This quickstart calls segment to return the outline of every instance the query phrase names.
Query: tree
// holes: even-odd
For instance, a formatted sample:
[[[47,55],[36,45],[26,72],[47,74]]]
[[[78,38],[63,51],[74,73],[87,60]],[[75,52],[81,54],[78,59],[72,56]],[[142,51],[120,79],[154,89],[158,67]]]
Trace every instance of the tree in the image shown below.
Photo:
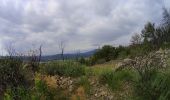
[[[163,24],[167,26],[170,26],[170,11],[169,11],[165,8],[163,8]]]
[[[59,43],[59,47],[62,60],[64,61],[64,54],[65,46],[66,46],[64,41],[60,41]]]
[[[28,67],[30,67],[34,74],[38,71],[41,60],[42,52],[42,45],[39,45],[41,46],[37,49],[31,50],[30,51],[28,55],[29,59],[27,68]]]
[[[153,41],[156,37],[155,36],[155,24],[154,24],[150,22],[148,22],[145,26],[143,30],[142,31],[142,37],[144,37],[144,42],[148,41],[149,42]]]
[[[136,34],[133,35],[131,39],[131,45],[137,45],[142,43],[142,39],[141,35],[136,33]]]
[[[115,59],[117,55],[116,52],[116,48],[109,45],[107,45],[103,46],[100,50],[99,48],[95,54],[94,53],[94,58],[96,61],[99,60],[104,59],[106,61],[110,61],[111,59]]]
[[[164,43],[166,43],[170,42],[170,11],[169,11],[165,8],[163,8],[163,18],[162,25],[161,29],[163,34]]]
[[[14,48],[12,44],[8,44],[10,45],[7,45],[5,49],[6,49],[7,54],[9,57],[10,58],[14,57],[12,56],[17,56],[16,50]]]
[[[145,26],[143,30],[142,31],[142,36],[144,39],[144,44],[149,45],[147,44],[151,44],[152,48],[159,48],[160,47],[159,42],[160,41],[158,41],[160,37],[158,37],[162,35],[162,34],[159,29],[156,28],[154,23],[148,22]]]

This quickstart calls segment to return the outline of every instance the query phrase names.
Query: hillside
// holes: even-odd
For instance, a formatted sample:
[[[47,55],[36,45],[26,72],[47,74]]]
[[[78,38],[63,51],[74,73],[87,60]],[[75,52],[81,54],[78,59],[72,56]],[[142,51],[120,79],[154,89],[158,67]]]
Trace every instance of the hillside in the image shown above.
[[[92,56],[96,51],[97,50],[93,50],[86,52],[77,54],[77,53],[64,54],[64,58],[68,60],[71,59],[76,59],[78,56],[78,58],[82,57],[86,58]],[[56,55],[42,56],[42,59],[40,60],[45,61],[49,61],[58,60],[62,60],[61,54],[56,54]]]

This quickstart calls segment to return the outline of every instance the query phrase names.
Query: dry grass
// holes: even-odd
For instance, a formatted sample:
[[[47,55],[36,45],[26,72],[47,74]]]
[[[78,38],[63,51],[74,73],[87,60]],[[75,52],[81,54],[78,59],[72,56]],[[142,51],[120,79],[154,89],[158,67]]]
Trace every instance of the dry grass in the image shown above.
[[[98,76],[105,72],[109,72],[115,70],[116,69],[116,65],[121,61],[116,60],[112,60],[112,61],[104,63],[105,64],[98,64],[91,67],[86,68],[86,74],[88,74]]]
[[[71,100],[86,100],[86,95],[84,87],[80,86],[76,91],[76,94],[72,95]]]
[[[44,80],[48,86],[48,87],[56,89],[58,87],[57,84],[57,80],[56,76],[44,76]]]

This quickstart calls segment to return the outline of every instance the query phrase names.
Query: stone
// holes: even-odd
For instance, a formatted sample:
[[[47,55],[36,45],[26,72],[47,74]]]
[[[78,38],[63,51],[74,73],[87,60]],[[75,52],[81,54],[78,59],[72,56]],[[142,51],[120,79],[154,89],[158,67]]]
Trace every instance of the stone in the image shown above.
[[[102,91],[100,94],[100,96],[105,96],[107,93],[108,92]]]
[[[96,93],[95,96],[96,97],[99,95]]]
[[[113,96],[108,96],[108,98],[109,100],[113,100]]]

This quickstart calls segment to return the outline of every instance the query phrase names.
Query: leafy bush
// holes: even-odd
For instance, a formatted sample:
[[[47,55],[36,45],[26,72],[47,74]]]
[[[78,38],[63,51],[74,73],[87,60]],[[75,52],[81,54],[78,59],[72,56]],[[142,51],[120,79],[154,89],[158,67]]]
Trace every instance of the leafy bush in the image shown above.
[[[35,79],[35,87],[32,93],[32,99],[35,100],[41,100],[43,98],[45,100],[54,100],[54,96],[52,92],[50,91],[49,90],[47,84],[46,85],[45,81],[43,81],[37,74],[37,77]]]
[[[7,89],[4,96],[4,100],[43,100],[41,99],[46,100],[54,100],[54,94],[52,92],[54,91],[50,91],[48,88],[48,87],[44,81],[38,76],[36,76],[35,80],[35,84],[34,88],[26,88],[21,86],[16,88],[15,90],[11,88]]]
[[[10,89],[7,89],[4,95],[4,100],[16,100],[14,99],[20,100],[24,99],[25,100],[30,100],[31,99],[30,94],[30,93],[29,89],[25,89],[24,87],[18,87],[14,90],[9,88]]]
[[[43,67],[41,72],[43,72],[49,75],[58,75],[63,76],[78,77],[84,75],[85,75],[85,67],[81,65],[78,63],[73,62],[69,61],[65,61],[63,62],[50,62],[46,64]]]
[[[26,80],[24,77],[24,75],[22,73],[22,64],[23,64],[21,60],[19,59],[14,59],[10,58],[12,59],[1,59],[0,62],[0,92],[2,93],[7,87],[11,87],[13,89],[17,88],[19,86],[25,86],[27,85]]]
[[[100,75],[99,79],[100,83],[104,84],[108,84],[111,89],[114,90],[119,89],[124,82],[127,81],[134,81],[135,79],[135,75],[132,71],[126,70],[121,70],[123,71],[111,72],[107,72]]]
[[[99,48],[93,56],[93,58],[96,62],[97,61],[101,59],[104,59],[106,61],[110,61],[112,59],[116,58],[116,48],[109,45],[107,45],[103,46],[100,50]]]
[[[165,68],[164,66],[163,68],[162,58],[160,57],[155,53],[151,53],[147,55],[142,57],[138,57],[135,61],[135,63],[128,68],[132,69],[131,68],[138,74],[136,74],[137,78],[134,82],[135,91],[137,99],[142,100],[169,100],[170,98],[170,85],[169,87],[170,81],[170,74],[168,70],[166,73]],[[126,66],[125,68],[127,68]]]
[[[135,85],[135,91],[137,92],[135,92],[139,98],[141,100],[147,99],[148,100],[169,100],[170,98],[170,85],[169,87],[170,81],[170,73],[164,73],[156,71],[152,72],[154,73],[149,73],[144,76],[146,77],[150,77],[148,78],[140,78]]]

